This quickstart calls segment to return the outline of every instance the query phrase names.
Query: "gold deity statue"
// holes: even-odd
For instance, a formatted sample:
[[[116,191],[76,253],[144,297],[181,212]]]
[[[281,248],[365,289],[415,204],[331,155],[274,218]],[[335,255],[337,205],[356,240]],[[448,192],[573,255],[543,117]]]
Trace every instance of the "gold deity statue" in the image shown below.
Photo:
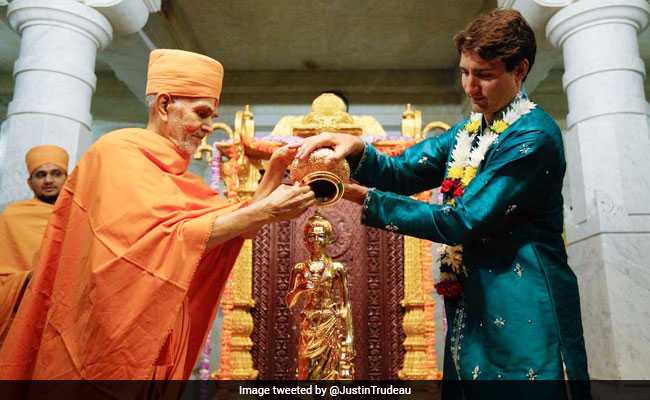
[[[299,303],[305,304],[300,312],[297,379],[302,380],[350,380],[354,378],[354,347],[352,317],[349,292],[347,285],[347,273],[344,264],[333,261],[326,251],[326,247],[334,241],[333,225],[326,219],[317,213],[308,219],[304,229],[304,242],[309,254],[309,260],[295,265],[291,275],[291,289],[287,296],[287,305],[294,310]]]

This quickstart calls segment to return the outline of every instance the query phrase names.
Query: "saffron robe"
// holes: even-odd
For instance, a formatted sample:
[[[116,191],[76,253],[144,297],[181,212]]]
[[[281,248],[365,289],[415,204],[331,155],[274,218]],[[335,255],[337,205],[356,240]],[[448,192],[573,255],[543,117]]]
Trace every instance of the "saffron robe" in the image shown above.
[[[464,264],[468,269],[468,275],[459,277],[464,288],[460,299],[445,298],[447,333],[445,345],[444,380],[560,380],[556,385],[549,384],[534,386],[523,398],[564,398],[563,361],[569,380],[588,380],[587,362],[581,319],[577,280],[567,263],[567,256],[562,238],[563,214],[562,182],[565,172],[565,159],[560,129],[550,116],[540,108],[536,108],[513,123],[488,150],[474,178],[454,206],[423,203],[407,196],[440,186],[445,177],[457,134],[469,121],[464,120],[439,136],[427,139],[408,149],[399,157],[387,157],[368,145],[353,174],[355,180],[377,190],[370,190],[362,211],[362,223],[449,245],[462,244]],[[464,398],[492,398],[485,392],[486,386],[463,385]],[[588,389],[578,381],[571,385],[574,399],[588,397]],[[496,399],[503,394],[497,386]]]
[[[0,379],[67,379],[102,380],[133,379],[188,379],[213,319],[220,294],[240,249],[242,240],[237,238],[206,252],[206,246],[215,216],[236,210],[241,205],[227,203],[197,177],[186,170],[191,160],[178,151],[171,141],[153,132],[142,129],[124,129],[104,135],[85,154],[65,184],[46,231],[37,268],[0,353]]]
[[[10,323],[21,293],[31,273],[35,257],[41,244],[48,220],[53,211],[53,205],[44,202],[37,199],[30,199],[13,203],[7,206],[0,216],[0,348]]]

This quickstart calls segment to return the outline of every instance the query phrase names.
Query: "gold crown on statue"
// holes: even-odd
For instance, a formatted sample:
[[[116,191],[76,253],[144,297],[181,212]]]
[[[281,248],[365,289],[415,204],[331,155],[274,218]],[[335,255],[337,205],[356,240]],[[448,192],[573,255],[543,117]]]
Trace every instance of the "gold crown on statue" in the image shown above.
[[[324,206],[332,204],[343,198],[344,188],[343,184],[349,182],[350,174],[350,169],[349,165],[345,159],[332,163],[327,163],[325,160],[335,152],[329,148],[320,148],[311,153],[308,159],[301,160],[295,159],[289,167],[290,175],[290,179],[294,182],[300,182],[304,184],[308,184],[314,192],[319,205]]]

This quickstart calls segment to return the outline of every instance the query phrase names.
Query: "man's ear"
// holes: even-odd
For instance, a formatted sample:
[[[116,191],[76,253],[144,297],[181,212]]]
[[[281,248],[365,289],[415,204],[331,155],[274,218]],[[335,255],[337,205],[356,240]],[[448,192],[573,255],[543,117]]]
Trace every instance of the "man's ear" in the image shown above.
[[[169,107],[173,102],[172,98],[169,94],[165,93],[160,93],[156,95],[156,110],[161,120],[166,121],[168,117],[169,111]]]
[[[31,190],[35,193],[34,187],[33,187],[32,183],[32,179],[31,174],[27,179],[27,183]]]
[[[526,78],[529,71],[530,65],[528,59],[524,59],[516,66],[515,71],[516,75],[520,82],[520,83],[524,81],[525,77]]]

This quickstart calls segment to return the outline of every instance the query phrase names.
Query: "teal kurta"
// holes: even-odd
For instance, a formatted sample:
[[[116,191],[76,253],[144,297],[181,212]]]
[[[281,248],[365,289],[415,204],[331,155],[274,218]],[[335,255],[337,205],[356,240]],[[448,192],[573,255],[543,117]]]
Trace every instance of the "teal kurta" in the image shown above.
[[[464,288],[462,298],[445,301],[448,326],[444,370],[445,379],[525,380],[529,379],[562,380],[564,361],[569,379],[586,380],[588,376],[576,277],[569,267],[562,237],[563,225],[562,181],[565,173],[565,161],[560,128],[546,112],[537,107],[513,123],[488,150],[476,176],[454,206],[430,204],[411,199],[410,195],[440,186],[445,174],[457,132],[465,126],[467,120],[462,121],[440,136],[427,139],[408,149],[399,157],[387,157],[368,144],[359,163],[353,162],[353,179],[373,189],[369,191],[362,215],[363,224],[450,245],[463,244],[464,264],[468,269],[468,275],[460,278]]]

